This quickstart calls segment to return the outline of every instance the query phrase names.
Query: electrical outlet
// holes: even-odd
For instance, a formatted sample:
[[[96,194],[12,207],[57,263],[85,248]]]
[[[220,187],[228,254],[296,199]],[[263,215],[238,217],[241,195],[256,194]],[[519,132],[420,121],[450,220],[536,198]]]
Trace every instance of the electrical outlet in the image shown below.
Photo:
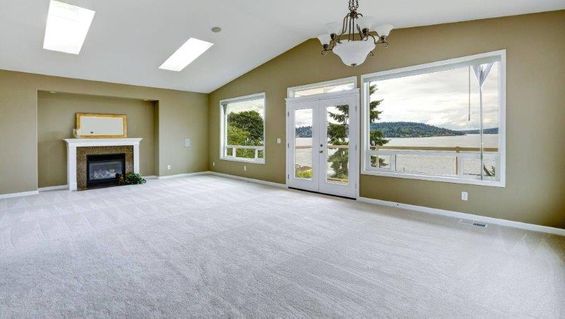
[[[191,140],[190,138],[185,138],[184,144],[185,148],[191,148],[192,145]]]
[[[276,142],[277,140],[277,144],[281,144],[282,143],[282,139],[281,138],[277,138]]]
[[[247,168],[245,164],[243,167],[244,172],[245,171],[247,171]]]
[[[167,165],[167,169],[170,170],[171,170],[172,166],[171,168],[171,165]]]
[[[212,166],[215,167],[215,161],[213,161]]]
[[[462,192],[461,195],[461,200],[466,201],[468,201],[468,192]]]

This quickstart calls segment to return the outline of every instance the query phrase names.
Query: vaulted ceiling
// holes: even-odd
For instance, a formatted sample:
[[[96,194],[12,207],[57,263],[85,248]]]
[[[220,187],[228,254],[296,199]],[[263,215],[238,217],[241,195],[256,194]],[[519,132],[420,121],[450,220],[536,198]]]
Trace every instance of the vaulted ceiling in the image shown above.
[[[0,69],[4,69],[50,75],[208,93],[300,43],[324,32],[324,23],[341,20],[347,11],[347,0],[165,0],[60,0],[97,11],[80,55],[73,55],[44,50],[42,46],[49,4],[49,0],[0,0]],[[374,16],[382,23],[390,23],[399,28],[562,9],[565,8],[564,0],[507,0],[503,1],[481,0],[360,0],[360,12]],[[191,36],[214,43],[213,47],[181,72],[164,71],[157,68]],[[215,34],[209,29],[217,25],[224,30]]]

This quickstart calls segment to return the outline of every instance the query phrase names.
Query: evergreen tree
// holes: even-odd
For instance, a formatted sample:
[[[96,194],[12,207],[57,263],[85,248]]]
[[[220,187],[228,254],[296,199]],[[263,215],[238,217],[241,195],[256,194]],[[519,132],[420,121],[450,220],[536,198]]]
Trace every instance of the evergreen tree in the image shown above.
[[[329,112],[328,114],[334,123],[328,123],[328,144],[336,146],[344,145],[348,145],[349,141],[349,105],[340,105],[336,106],[337,112]],[[328,161],[334,172],[331,178],[342,179],[348,178],[348,162],[349,156],[347,148],[337,148],[334,153],[329,156]],[[369,142],[372,147],[385,145],[389,141],[384,138],[383,132],[376,130],[370,130]],[[383,112],[376,109],[383,100],[374,100],[369,103],[369,110],[370,124],[379,120],[379,115]],[[376,85],[369,86],[369,93],[371,97],[377,90]],[[374,164],[373,159],[371,164]]]
[[[370,124],[379,121],[381,112],[377,108],[383,100],[381,99],[379,100],[374,100],[369,103],[369,144],[370,148],[373,148],[387,144],[390,141],[385,139],[382,131],[374,129],[372,129]],[[369,98],[377,91],[376,85],[370,85],[369,90]],[[371,166],[377,166],[377,162],[375,157],[371,157]],[[379,157],[378,162],[379,166],[384,164],[384,160]]]
[[[384,134],[379,130],[370,130],[370,136],[369,141],[371,147],[382,146],[389,142],[389,141],[384,138]],[[375,123],[381,118],[379,117],[382,112],[377,109],[377,108],[383,100],[374,100],[369,103],[369,127],[371,123]],[[369,90],[369,96],[372,96],[377,90],[376,85],[370,85]]]
[[[349,141],[349,105],[336,105],[337,112],[328,112],[329,117],[338,123],[328,123],[327,131],[328,139],[327,144],[335,146],[348,145]],[[347,179],[348,175],[348,148],[337,148],[328,158],[328,161],[334,172],[331,177],[337,179]],[[328,153],[330,153],[330,149],[328,146]]]

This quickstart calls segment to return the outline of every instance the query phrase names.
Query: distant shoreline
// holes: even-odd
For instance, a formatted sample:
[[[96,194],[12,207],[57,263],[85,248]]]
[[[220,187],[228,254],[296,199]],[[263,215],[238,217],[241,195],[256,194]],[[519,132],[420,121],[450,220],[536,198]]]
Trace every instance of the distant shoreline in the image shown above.
[[[480,133],[480,129],[454,130],[416,122],[379,122],[370,124],[371,131],[378,131],[382,132],[385,138],[418,138],[431,137],[476,135]],[[311,126],[304,126],[296,128],[296,133],[297,137],[308,138],[312,136],[312,130]],[[489,135],[498,134],[499,129],[497,127],[493,128],[487,128],[483,129],[483,135],[491,134]]]

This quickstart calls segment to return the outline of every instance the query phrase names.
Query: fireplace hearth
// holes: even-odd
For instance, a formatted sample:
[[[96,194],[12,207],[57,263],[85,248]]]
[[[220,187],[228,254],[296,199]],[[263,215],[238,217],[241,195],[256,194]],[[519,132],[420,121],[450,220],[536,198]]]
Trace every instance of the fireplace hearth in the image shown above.
[[[140,146],[141,138],[90,138],[86,139],[73,138],[69,139],[65,139],[67,146],[67,174],[68,186],[70,191],[85,190],[90,188],[87,182],[87,174],[89,174],[88,163],[88,156],[97,155],[102,155],[125,154],[125,170],[124,174],[131,173],[140,173]],[[116,181],[114,180],[108,180],[109,186],[114,186]],[[90,183],[90,187],[96,184]]]
[[[87,177],[87,188],[92,188],[112,186],[119,185],[120,178],[126,174],[126,154],[122,153],[116,153],[114,154],[103,154],[87,155],[87,171],[86,169]]]

